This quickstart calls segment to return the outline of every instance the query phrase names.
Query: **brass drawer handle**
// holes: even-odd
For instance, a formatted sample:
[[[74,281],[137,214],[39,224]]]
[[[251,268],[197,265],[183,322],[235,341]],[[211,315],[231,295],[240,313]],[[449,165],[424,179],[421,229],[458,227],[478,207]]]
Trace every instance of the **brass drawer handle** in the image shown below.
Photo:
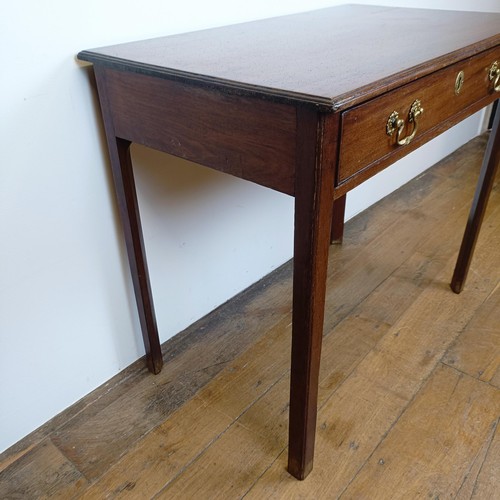
[[[500,66],[498,62],[499,61],[494,61],[491,66],[488,73],[489,79],[491,81],[493,81],[493,88],[495,92],[500,92]]]
[[[413,124],[413,129],[410,135],[403,138],[402,135],[405,128],[405,121],[399,117],[398,111],[393,111],[389,117],[386,126],[386,131],[387,135],[392,136],[397,129],[397,137],[396,135],[397,144],[402,146],[410,144],[416,134],[418,127],[418,117],[422,114],[424,110],[419,99],[416,99],[412,104],[408,116],[408,122]]]

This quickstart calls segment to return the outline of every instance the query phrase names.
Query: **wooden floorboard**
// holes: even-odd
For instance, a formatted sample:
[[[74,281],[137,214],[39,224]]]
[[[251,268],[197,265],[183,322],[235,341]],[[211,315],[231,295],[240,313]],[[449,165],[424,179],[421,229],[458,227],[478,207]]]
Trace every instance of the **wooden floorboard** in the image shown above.
[[[466,287],[458,297],[448,287],[487,138],[482,135],[348,223],[343,246],[331,246],[320,381],[317,444],[314,470],[304,482],[294,480],[286,472],[291,311],[291,266],[290,262],[162,346],[167,365],[159,376],[150,375],[140,361],[0,455],[0,498],[7,498],[370,498],[498,498],[500,461],[500,315],[500,186],[496,181]]]
[[[493,437],[500,409],[500,392],[494,388],[447,366],[439,364],[425,385],[418,393],[407,409],[343,493],[342,498],[361,498],[371,491],[371,499],[404,498],[453,498],[458,494],[465,479],[478,474],[485,457],[483,450],[488,449]],[[471,475],[472,468],[476,473]]]

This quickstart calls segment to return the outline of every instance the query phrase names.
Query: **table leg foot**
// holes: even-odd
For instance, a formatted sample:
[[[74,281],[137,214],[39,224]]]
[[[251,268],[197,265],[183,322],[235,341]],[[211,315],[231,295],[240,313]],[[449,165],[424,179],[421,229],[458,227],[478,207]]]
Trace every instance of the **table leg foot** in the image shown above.
[[[289,457],[288,465],[287,469],[290,474],[294,477],[299,480],[304,480],[309,474],[312,470],[313,462],[312,460],[307,463],[296,461],[291,457]]]

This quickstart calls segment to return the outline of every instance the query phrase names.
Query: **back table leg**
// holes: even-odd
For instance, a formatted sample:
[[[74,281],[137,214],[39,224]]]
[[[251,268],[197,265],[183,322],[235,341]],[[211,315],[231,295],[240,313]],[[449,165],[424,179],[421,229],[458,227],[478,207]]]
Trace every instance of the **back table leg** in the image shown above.
[[[489,197],[494,181],[500,160],[500,112],[497,110],[487,146],[482,166],[478,183],[463,238],[452,280],[451,285],[452,290],[456,293],[460,293],[463,289],[472,258],[475,246],[481,226]]]
[[[113,166],[113,174],[123,226],[132,279],[135,293],[142,333],[146,354],[146,362],[150,371],[156,374],[160,372],[163,365],[163,361],[157,327],[144,245],[130,154],[130,143],[117,138],[117,148],[120,161],[120,166]]]
[[[330,239],[331,244],[341,244],[343,240],[344,226],[345,213],[346,199],[347,195],[344,195],[334,200],[333,209],[331,229],[331,235]]]
[[[113,124],[113,118],[107,102],[105,78],[96,67],[95,75],[99,91],[100,104],[103,116],[116,196],[123,229],[142,333],[146,354],[146,362],[150,371],[156,374],[160,372],[163,364],[162,354],[158,334],[145,252],[140,218],[130,153],[130,142],[116,137]]]

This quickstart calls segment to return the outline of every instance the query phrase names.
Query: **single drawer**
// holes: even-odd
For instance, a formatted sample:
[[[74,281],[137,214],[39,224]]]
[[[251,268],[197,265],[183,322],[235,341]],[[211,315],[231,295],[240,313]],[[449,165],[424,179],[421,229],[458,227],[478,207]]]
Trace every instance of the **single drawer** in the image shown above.
[[[372,100],[361,104],[344,112],[341,123],[342,129],[337,180],[337,186],[358,174],[365,179],[434,137],[467,116],[480,109],[500,96],[500,91],[494,91],[495,83],[500,87],[500,67],[497,73],[493,65],[496,60],[500,66],[500,47],[496,47],[438,71]]]

